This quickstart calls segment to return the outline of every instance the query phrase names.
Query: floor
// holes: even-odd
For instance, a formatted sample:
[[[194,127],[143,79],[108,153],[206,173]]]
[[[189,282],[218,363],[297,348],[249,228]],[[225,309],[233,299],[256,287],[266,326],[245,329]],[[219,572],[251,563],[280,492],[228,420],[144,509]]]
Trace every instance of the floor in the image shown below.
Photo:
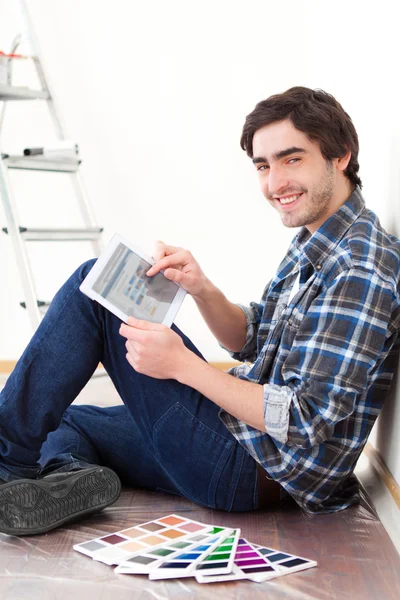
[[[290,502],[274,510],[231,514],[201,508],[183,498],[139,490],[125,489],[116,504],[101,513],[40,536],[18,538],[0,534],[0,597],[4,600],[58,600],[95,598],[97,600],[154,599],[158,600],[197,599],[256,600],[265,598],[303,600],[397,600],[400,596],[400,579],[399,558],[385,531],[371,508],[366,503],[335,515],[307,516]],[[291,574],[276,580],[259,584],[243,581],[200,585],[193,578],[164,581],[149,581],[146,576],[115,574],[112,567],[95,561],[73,550],[74,544],[123,529],[171,513],[185,516],[204,522],[241,528],[241,535],[256,543],[261,543],[317,561],[318,566],[307,571]]]

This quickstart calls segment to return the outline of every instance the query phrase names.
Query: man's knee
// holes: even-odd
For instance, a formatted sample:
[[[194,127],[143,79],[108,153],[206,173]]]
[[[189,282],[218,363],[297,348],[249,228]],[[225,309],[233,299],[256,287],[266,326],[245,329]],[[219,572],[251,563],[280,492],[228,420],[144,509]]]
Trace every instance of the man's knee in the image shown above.
[[[86,277],[94,265],[97,259],[91,259],[84,262],[75,270],[67,280],[68,283],[72,283],[74,285],[78,284],[80,285]]]
[[[90,271],[94,265],[97,259],[90,259],[81,264],[75,272],[76,275],[83,281]]]

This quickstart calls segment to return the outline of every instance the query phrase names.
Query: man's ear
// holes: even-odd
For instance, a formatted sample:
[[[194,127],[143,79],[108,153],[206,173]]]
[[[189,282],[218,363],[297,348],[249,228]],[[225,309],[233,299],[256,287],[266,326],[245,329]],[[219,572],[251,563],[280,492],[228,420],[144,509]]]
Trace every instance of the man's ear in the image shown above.
[[[340,170],[344,172],[346,169],[350,161],[351,157],[351,152],[349,149],[346,154],[342,157],[337,159],[337,166],[339,169]]]

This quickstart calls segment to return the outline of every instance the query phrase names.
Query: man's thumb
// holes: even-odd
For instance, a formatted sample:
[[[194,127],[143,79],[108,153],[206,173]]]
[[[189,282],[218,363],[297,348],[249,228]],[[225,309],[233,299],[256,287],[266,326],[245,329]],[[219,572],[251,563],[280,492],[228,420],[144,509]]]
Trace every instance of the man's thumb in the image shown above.
[[[182,281],[184,275],[183,274],[180,270],[172,268],[168,268],[164,271],[164,275],[167,279],[171,281],[175,281],[179,283]]]
[[[137,329],[146,330],[157,330],[161,328],[163,327],[158,323],[155,323],[144,320],[137,319],[129,315],[128,320],[128,325]]]

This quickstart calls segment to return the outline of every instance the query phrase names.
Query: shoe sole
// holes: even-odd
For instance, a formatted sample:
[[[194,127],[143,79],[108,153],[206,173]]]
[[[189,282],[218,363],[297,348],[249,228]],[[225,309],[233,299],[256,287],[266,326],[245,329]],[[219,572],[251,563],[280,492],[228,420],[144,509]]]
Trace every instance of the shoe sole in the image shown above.
[[[103,509],[115,502],[120,495],[121,485],[119,478],[112,470],[105,467],[96,467],[74,473],[62,480],[54,481],[22,479],[9,482],[1,486],[0,493],[0,532],[15,536],[41,534],[59,526]]]

